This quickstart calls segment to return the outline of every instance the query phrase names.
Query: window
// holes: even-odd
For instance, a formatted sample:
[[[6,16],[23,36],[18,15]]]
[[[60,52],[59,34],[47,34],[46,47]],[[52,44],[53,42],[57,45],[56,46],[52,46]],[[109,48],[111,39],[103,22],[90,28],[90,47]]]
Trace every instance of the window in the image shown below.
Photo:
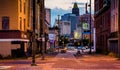
[[[27,23],[28,27],[30,27],[29,23]]]
[[[99,4],[98,0],[96,1],[95,2],[95,11],[96,13],[99,9]]]
[[[20,12],[22,12],[22,0],[20,0]]]
[[[24,3],[24,15],[26,12],[26,3]]]
[[[26,20],[24,18],[24,31],[26,28]]]
[[[20,16],[20,30],[22,30],[22,18]]]
[[[67,22],[63,23],[66,25],[69,25],[69,23]]]
[[[2,29],[5,30],[9,30],[9,17],[5,16],[3,16],[2,19]]]
[[[120,3],[116,0],[115,1],[116,9],[118,7],[118,3]]]
[[[111,8],[114,9],[115,9],[115,0],[111,0]]]

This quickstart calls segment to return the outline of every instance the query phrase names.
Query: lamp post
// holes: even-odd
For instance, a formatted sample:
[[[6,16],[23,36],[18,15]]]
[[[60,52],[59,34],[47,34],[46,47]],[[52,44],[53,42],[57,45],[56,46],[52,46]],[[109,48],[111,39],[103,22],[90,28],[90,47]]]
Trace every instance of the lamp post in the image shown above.
[[[60,46],[59,42],[60,40],[60,24],[59,19],[60,15],[58,15],[58,47],[59,45]],[[58,53],[59,51],[59,47],[58,48]]]
[[[38,34],[39,38],[40,43],[39,41],[40,45],[40,52],[42,56],[42,58],[40,59],[44,60],[44,56],[45,46],[45,36],[44,27],[45,17],[45,13],[44,4],[44,0],[37,0],[38,5],[39,3],[38,11],[39,15],[38,13],[39,19],[38,17],[39,22],[37,23],[39,23],[38,28],[39,30],[37,31],[41,31],[39,33],[41,34]]]
[[[91,0],[90,1],[90,5],[89,3],[90,11],[90,36],[89,45],[90,51],[89,52],[91,55]]]
[[[33,42],[32,47],[32,62],[31,66],[36,66],[35,61],[35,51],[36,43],[35,30],[35,23],[36,23],[35,19],[36,21],[35,12],[36,9],[35,8],[36,0],[32,0],[33,6],[33,27],[32,40],[32,44]]]

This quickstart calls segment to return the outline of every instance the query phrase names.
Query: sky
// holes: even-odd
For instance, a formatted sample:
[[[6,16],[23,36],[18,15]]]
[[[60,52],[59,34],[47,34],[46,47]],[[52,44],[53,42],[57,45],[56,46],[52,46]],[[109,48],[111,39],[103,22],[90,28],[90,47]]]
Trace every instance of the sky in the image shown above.
[[[72,13],[73,3],[77,2],[78,4],[80,15],[84,14],[85,12],[85,3],[88,3],[88,5],[90,0],[50,0],[45,0],[45,6],[46,8],[50,8],[51,10],[51,26],[53,26],[56,18],[57,19],[58,19],[58,15],[62,16],[63,15],[67,13]],[[91,5],[92,3],[92,14],[94,11],[94,0],[91,0],[92,1]],[[88,10],[89,12],[89,9]]]

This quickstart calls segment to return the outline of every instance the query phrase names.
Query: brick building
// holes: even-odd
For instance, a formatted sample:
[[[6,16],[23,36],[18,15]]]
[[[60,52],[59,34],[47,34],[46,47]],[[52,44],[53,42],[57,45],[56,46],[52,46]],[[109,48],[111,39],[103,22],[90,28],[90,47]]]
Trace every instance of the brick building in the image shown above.
[[[103,52],[104,53],[108,51],[108,41],[110,33],[110,29],[111,25],[110,27],[111,23],[110,22],[111,19],[110,16],[111,18],[110,13],[111,15],[110,10],[110,0],[95,0],[95,14],[94,18],[95,16],[95,21],[96,35],[96,50],[99,52]]]
[[[114,53],[117,54],[118,52],[118,24],[119,24],[118,20],[119,14],[118,16],[119,12],[118,13],[119,8],[118,10],[119,4],[119,0],[111,0],[111,19],[110,17],[111,21],[110,19],[111,23],[111,25],[110,34],[111,32],[108,42],[109,51]]]

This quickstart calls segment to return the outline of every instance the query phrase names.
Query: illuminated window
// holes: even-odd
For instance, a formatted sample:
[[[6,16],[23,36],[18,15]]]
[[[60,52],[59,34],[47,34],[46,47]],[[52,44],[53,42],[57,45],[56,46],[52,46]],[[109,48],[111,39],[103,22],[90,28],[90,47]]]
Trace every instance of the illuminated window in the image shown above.
[[[5,16],[3,16],[2,19],[2,29],[5,30],[9,30],[9,17]]]

